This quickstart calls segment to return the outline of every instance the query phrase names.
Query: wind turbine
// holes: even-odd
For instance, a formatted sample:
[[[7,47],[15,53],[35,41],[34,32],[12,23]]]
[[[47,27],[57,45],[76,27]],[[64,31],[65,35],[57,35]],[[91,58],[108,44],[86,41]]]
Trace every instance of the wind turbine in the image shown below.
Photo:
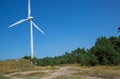
[[[31,15],[31,9],[30,0],[28,0],[28,17],[25,19],[20,20],[13,24],[8,27],[10,28],[25,22],[28,21],[30,22],[30,49],[31,55],[31,59],[34,59],[34,52],[33,39],[33,26],[38,30],[44,34],[45,34],[44,31],[42,31],[33,21],[32,22],[33,18]]]

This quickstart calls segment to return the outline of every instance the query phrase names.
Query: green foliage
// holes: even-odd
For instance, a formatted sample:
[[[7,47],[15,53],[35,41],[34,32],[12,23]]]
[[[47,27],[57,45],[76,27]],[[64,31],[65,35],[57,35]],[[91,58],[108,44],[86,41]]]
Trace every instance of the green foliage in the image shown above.
[[[91,54],[90,56],[89,63],[90,66],[94,66],[99,64],[99,62],[96,56]]]
[[[118,51],[119,53],[118,49],[120,49],[118,42],[119,44],[119,42],[117,37],[111,37],[107,39],[106,37],[102,37],[98,38],[95,44],[95,46],[90,49],[91,54],[94,54],[97,58],[99,62],[100,65],[111,65],[119,63],[118,62],[119,56],[120,58]]]
[[[38,59],[36,58],[32,60],[31,59],[30,56],[27,56],[23,57],[24,59],[31,60],[32,62],[32,63],[37,65],[40,66],[44,66],[49,65],[53,66],[54,65],[65,64],[69,64],[78,63],[82,65],[92,66],[99,65],[116,65],[120,64],[120,35],[119,37],[111,36],[110,38],[102,37],[98,38],[96,41],[94,46],[88,50],[86,51],[84,48],[80,49],[82,48],[78,48],[73,51],[69,53],[67,52],[63,55],[62,56],[50,57],[46,57],[42,59]]]
[[[120,27],[118,27],[118,32],[120,32]]]
[[[81,57],[81,65],[85,65],[85,66],[89,65],[89,62],[90,58],[88,54],[84,53],[80,55]]]

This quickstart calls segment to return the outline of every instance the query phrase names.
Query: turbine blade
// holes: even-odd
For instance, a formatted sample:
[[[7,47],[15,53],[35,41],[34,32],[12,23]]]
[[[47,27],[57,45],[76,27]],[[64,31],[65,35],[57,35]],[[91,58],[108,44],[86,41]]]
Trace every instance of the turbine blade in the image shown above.
[[[28,20],[29,19],[23,19],[9,26],[9,28],[10,28],[17,25],[22,23]]]
[[[44,34],[46,34],[35,24],[32,20],[32,23],[36,29],[37,29]]]
[[[31,11],[30,0],[28,0],[28,17],[30,17],[31,13]]]

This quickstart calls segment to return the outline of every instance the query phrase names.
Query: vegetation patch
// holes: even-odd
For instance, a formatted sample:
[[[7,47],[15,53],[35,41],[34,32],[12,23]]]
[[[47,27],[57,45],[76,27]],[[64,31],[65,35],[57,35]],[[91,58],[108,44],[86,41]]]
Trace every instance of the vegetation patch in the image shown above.
[[[99,37],[96,41],[94,46],[87,50],[84,49],[86,48],[78,48],[70,52],[65,52],[65,54],[60,56],[52,57],[47,57],[39,59],[36,58],[32,60],[33,63],[38,66],[45,66],[52,65],[50,66],[65,64],[73,64],[77,63],[83,66],[89,66],[104,65],[119,65],[120,63],[120,36],[116,37],[117,36],[112,36],[108,38],[107,38],[103,36],[101,37]],[[26,56],[24,57],[22,58],[24,59],[31,60],[30,56]]]
[[[74,75],[78,75],[87,76],[94,77],[107,78],[113,78],[120,77],[120,66],[99,66],[89,67],[85,66],[87,67],[83,66],[78,66],[74,67],[68,70],[74,71],[76,72],[72,74]],[[117,69],[117,70],[116,71],[116,69]]]
[[[80,79],[83,78],[79,75],[70,75],[72,76],[62,75],[64,76],[59,76],[53,79]]]
[[[15,77],[28,79],[37,79],[41,78],[47,74],[43,72],[33,72],[35,73],[23,74],[15,74],[10,77]]]
[[[68,75],[70,76],[67,75],[59,76],[53,79],[99,79],[99,78],[87,76],[78,75],[76,74],[77,75],[73,74],[75,75]]]
[[[26,71],[35,70],[35,66],[32,64],[31,63],[29,60],[21,59],[19,60],[8,60],[0,61],[0,72],[7,74],[11,73],[18,72]]]
[[[59,69],[59,66],[40,66],[35,68],[38,70],[54,70]]]
[[[0,73],[0,79],[13,79],[11,78],[5,77],[3,73]]]

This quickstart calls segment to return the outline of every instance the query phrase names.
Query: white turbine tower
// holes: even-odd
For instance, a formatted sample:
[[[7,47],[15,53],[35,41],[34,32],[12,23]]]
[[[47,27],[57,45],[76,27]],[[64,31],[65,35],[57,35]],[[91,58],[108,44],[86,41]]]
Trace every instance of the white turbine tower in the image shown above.
[[[17,25],[27,21],[31,22],[30,23],[30,47],[31,51],[30,49],[31,55],[31,59],[34,59],[34,52],[33,39],[33,26],[38,30],[44,34],[46,34],[32,21],[33,17],[31,15],[31,11],[30,0],[28,0],[28,17],[25,19],[23,19],[9,26],[9,28],[10,28]]]

